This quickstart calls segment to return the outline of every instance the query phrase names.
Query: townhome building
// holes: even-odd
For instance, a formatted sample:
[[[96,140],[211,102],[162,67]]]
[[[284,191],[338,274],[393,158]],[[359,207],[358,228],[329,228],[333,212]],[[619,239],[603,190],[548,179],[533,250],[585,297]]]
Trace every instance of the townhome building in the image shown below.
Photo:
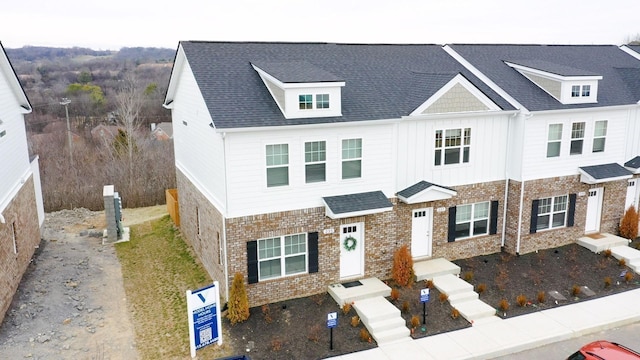
[[[507,161],[508,181],[505,244],[507,251],[514,253],[527,253],[537,249],[557,246],[573,242],[585,234],[604,232],[617,234],[620,220],[628,206],[637,206],[640,189],[638,185],[640,143],[640,118],[638,114],[640,95],[640,71],[638,60],[616,46],[516,45],[446,45],[445,50],[506,97],[520,111],[510,122],[509,138],[511,142]]]
[[[4,165],[0,175],[0,321],[1,323],[25,271],[36,249],[40,243],[42,227],[44,223],[44,211],[37,156],[29,157],[24,115],[30,113],[31,106],[24,92],[1,44],[0,45],[0,162]]]
[[[617,47],[557,47],[565,53],[547,55],[542,47],[504,47],[504,54],[494,45],[465,46],[299,43],[185,42],[179,44],[164,105],[172,111],[181,229],[212,277],[220,281],[223,295],[228,296],[228,283],[236,272],[245,275],[251,306],[322,292],[331,284],[364,277],[390,278],[394,252],[405,244],[416,261],[436,257],[455,259],[503,251],[516,254],[569,243],[588,232],[613,231],[624,210],[628,181],[639,176],[629,162],[640,153],[634,131],[637,107],[633,80],[622,73],[634,73],[640,62]],[[590,191],[604,187],[599,213],[596,220],[586,219]],[[572,63],[593,51],[617,61],[597,67],[595,61]],[[541,71],[547,81],[534,81]],[[637,192],[628,201],[637,203]]]

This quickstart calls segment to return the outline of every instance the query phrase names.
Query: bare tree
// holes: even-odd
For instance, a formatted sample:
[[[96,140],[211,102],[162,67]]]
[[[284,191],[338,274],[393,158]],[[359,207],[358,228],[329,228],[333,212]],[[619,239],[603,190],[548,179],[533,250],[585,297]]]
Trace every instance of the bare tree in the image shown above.
[[[126,142],[126,152],[128,161],[127,165],[128,169],[128,182],[131,190],[134,184],[134,169],[135,165],[134,156],[136,150],[135,137],[140,127],[140,112],[144,103],[144,89],[133,73],[127,73],[121,82],[121,86],[117,89],[115,97],[115,105],[119,120],[124,129]]]

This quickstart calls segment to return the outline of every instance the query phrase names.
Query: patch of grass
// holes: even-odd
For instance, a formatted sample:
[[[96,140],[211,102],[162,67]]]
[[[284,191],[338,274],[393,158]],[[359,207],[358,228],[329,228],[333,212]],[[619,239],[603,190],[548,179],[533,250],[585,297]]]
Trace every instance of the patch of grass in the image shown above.
[[[186,289],[194,290],[213,283],[206,272],[179,234],[168,215],[160,219],[131,227],[130,242],[114,244],[121,266],[129,310],[133,317],[137,348],[140,358],[148,359],[189,358],[189,341],[186,311]],[[221,346],[211,345],[198,351],[198,356],[204,358],[214,358],[232,355],[232,349],[225,344]]]

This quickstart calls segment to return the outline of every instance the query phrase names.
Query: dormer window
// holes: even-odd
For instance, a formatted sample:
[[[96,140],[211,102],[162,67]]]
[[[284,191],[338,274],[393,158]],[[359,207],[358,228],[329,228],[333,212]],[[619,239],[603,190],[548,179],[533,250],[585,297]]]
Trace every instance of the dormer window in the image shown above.
[[[509,66],[516,70],[521,74],[561,103],[564,104],[576,104],[597,103],[597,89],[599,81],[603,78],[601,75],[584,70],[540,60],[521,60],[523,61],[504,62]]]
[[[345,84],[344,80],[329,72],[305,61],[285,61],[283,62],[252,62],[252,66],[259,75],[280,110],[286,119],[324,117],[335,117],[342,116],[341,107],[341,89]]]
[[[313,96],[309,94],[305,95],[299,95],[299,109],[302,110],[312,109],[313,107]]]

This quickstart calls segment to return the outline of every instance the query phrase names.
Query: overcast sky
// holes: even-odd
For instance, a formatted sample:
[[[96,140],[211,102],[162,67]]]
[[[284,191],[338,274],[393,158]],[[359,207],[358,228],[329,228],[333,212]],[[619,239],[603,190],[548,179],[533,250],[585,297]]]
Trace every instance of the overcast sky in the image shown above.
[[[176,48],[180,40],[251,41],[302,41],[380,43],[478,43],[621,44],[640,33],[640,0],[389,0],[167,0],[9,0],[2,4],[2,19],[0,23],[0,40],[5,48],[21,47],[25,45],[67,47],[73,46],[115,50],[135,46]]]

